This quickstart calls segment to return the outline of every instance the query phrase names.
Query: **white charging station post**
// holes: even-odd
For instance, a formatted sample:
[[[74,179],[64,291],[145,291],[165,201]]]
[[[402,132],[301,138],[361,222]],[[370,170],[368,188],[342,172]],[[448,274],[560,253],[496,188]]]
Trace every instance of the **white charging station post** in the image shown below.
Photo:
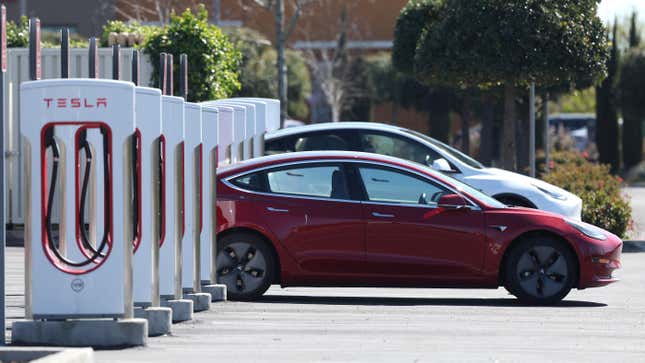
[[[230,163],[236,163],[245,160],[248,155],[245,155],[244,150],[246,135],[246,126],[247,112],[246,107],[237,104],[222,102],[224,101],[215,101],[217,102],[207,104],[213,104],[217,106],[222,106],[231,108],[233,110],[232,125],[233,137],[230,149]]]
[[[211,301],[217,301],[226,300],[226,285],[217,284],[216,267],[216,253],[217,249],[216,238],[216,169],[218,165],[218,136],[219,112],[217,108],[203,106],[202,111],[202,143],[201,150],[202,180],[200,190],[203,205],[202,210],[200,238],[200,270],[199,274],[203,291],[211,294]]]
[[[217,135],[217,140],[216,153],[217,165],[227,165],[233,162],[233,151],[234,147],[233,145],[235,138],[234,121],[235,112],[233,108],[220,105],[212,101],[202,102],[202,104],[205,108],[214,109],[218,112]]]
[[[225,99],[217,102],[224,104],[229,104],[242,106],[246,108],[245,129],[244,152],[244,158],[245,160],[260,156],[260,155],[255,153],[254,142],[257,135],[262,132],[257,128],[257,118],[259,113],[255,104],[251,102],[248,102],[237,99]]]
[[[172,318],[173,322],[192,320],[193,316],[193,302],[182,298],[181,273],[181,243],[185,228],[183,195],[184,171],[183,145],[185,132],[184,125],[184,102],[182,98],[166,94],[162,96],[162,106],[163,154],[164,164],[162,200],[163,209],[161,239],[159,249],[159,288],[160,294],[163,300],[160,305],[172,308]],[[168,57],[165,63],[167,76],[160,80],[165,87],[167,93],[172,93],[172,57]]]
[[[27,146],[26,168],[27,176],[27,201],[28,209],[26,233],[26,318],[31,319],[53,319],[46,321],[24,321],[14,323],[12,337],[15,344],[38,344],[108,346],[145,344],[147,335],[147,322],[143,319],[130,319],[133,315],[131,256],[133,239],[133,215],[131,188],[133,169],[131,147],[135,121],[135,92],[133,83],[107,80],[74,80],[25,81],[21,86],[20,110],[24,133]],[[87,227],[81,222],[84,187],[80,187],[81,160],[84,154],[85,166],[91,160],[83,151],[91,150],[91,145],[84,149],[80,131],[85,129],[100,129],[103,134],[103,157],[111,167],[105,171],[104,186],[105,228],[102,239],[92,244],[75,241],[84,258],[75,260],[61,252],[56,244],[51,218],[52,210],[50,202],[57,187],[61,187],[60,176],[66,174],[68,168],[75,171],[76,188],[72,194],[62,198],[62,208],[73,208],[77,214],[63,227],[75,229],[77,237]],[[68,156],[60,152],[62,145],[78,151],[66,164],[60,161]],[[71,138],[65,138],[57,135],[67,135],[64,129],[71,127],[79,131]],[[124,328],[129,332],[113,337],[114,331],[124,332]],[[126,320],[102,320],[106,317],[121,318]],[[85,319],[72,322],[57,319]],[[50,163],[51,176],[46,172]],[[81,183],[86,186],[87,178]]]
[[[170,333],[172,321],[172,309],[165,307],[160,307],[159,282],[159,227],[156,216],[160,213],[160,206],[158,201],[159,167],[160,162],[157,151],[159,139],[162,133],[161,120],[161,90],[155,88],[141,87],[136,87],[135,91],[136,133],[138,140],[138,153],[137,158],[140,165],[140,174],[137,179],[138,185],[134,186],[139,194],[140,208],[141,212],[139,241],[134,251],[133,260],[133,297],[135,306],[134,315],[148,320],[148,336],[156,336]],[[135,85],[139,85],[139,50],[134,50],[132,56],[132,79]]]
[[[248,97],[238,98],[242,100],[258,101],[265,102],[267,106],[267,118],[266,131],[269,132],[274,131],[280,129],[280,101],[276,99]]]
[[[261,100],[249,98],[233,98],[232,101],[240,101],[250,103],[255,105],[256,115],[255,134],[253,138],[253,157],[259,157],[264,155],[264,140],[267,129],[267,125],[270,123],[268,116],[267,102]]]

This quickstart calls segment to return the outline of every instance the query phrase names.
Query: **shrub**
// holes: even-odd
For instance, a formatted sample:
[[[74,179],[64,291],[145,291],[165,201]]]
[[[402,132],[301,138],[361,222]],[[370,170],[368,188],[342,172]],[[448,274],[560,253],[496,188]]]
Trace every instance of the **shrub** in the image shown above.
[[[189,10],[180,15],[172,14],[170,22],[167,26],[156,31],[145,40],[143,48],[146,54],[149,55],[154,68],[152,75],[153,84],[158,83],[159,55],[163,52],[172,53],[174,57],[175,69],[177,69],[180,54],[185,52],[188,56],[188,75],[189,89],[188,100],[193,101],[202,101],[228,97],[241,87],[238,77],[238,70],[240,62],[240,53],[221,30],[215,26],[208,23],[208,14],[204,6],[200,5],[196,15]],[[178,89],[179,77],[174,77],[175,84],[174,88]]]
[[[114,33],[119,34],[124,33],[137,34],[140,36],[142,44],[143,43],[162,29],[157,26],[142,25],[135,21],[126,23],[118,20],[110,20],[103,27],[103,32],[100,41],[100,46],[105,47],[109,46],[109,37],[110,33]],[[139,47],[139,45],[135,43],[134,48]]]
[[[19,23],[16,23],[12,21],[7,21],[7,27],[6,31],[7,41],[7,47],[28,47],[29,41],[29,27],[28,20],[26,16],[22,16]]]
[[[631,224],[631,208],[629,202],[621,193],[620,187],[622,180],[610,174],[610,166],[591,163],[575,152],[553,152],[551,159],[551,173],[541,175],[544,181],[558,186],[580,197],[583,203],[582,220],[607,230],[622,238],[626,237]]]

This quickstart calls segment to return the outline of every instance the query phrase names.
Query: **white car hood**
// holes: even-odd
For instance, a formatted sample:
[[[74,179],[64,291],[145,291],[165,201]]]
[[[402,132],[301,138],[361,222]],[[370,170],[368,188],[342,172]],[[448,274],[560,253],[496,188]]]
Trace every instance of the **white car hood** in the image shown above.
[[[573,197],[577,198],[575,195],[561,188],[535,178],[501,169],[495,168],[483,168],[485,169],[480,169],[478,174],[469,177],[466,179],[478,179],[490,181],[494,180],[504,185],[515,186],[521,185],[528,188],[532,185],[569,197]]]

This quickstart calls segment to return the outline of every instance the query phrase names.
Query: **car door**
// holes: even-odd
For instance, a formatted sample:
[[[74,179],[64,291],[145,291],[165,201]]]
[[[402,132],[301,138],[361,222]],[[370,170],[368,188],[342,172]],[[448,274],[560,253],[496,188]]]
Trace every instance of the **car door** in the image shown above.
[[[460,283],[465,283],[477,278],[482,267],[485,238],[484,233],[484,215],[477,207],[456,209],[439,208],[437,202],[442,195],[456,193],[444,185],[430,178],[395,168],[378,165],[358,164],[356,174],[361,180],[365,192],[363,207],[366,223],[366,271],[384,283],[409,284],[425,283],[434,285]]]
[[[360,201],[352,199],[346,176],[345,167],[340,163],[303,163],[266,170],[257,176],[264,179],[266,192],[255,195],[254,200],[258,213],[262,213],[264,221],[263,225],[269,228],[297,263],[302,272],[301,282],[325,284],[339,283],[345,274],[358,274],[363,272],[365,249],[364,222],[360,206]]]

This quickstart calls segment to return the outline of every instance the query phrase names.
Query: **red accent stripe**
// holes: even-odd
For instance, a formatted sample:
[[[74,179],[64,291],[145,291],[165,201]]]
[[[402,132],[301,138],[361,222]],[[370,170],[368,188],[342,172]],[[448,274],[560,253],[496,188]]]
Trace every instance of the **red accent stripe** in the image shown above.
[[[105,186],[106,190],[112,190],[112,180],[113,176],[112,169],[112,133],[111,129],[106,123],[100,122],[51,122],[44,125],[41,130],[40,160],[41,174],[41,236],[42,244],[45,255],[52,265],[63,272],[74,275],[80,275],[89,273],[100,267],[109,257],[112,251],[113,229],[114,223],[111,224],[108,234],[108,239],[107,243],[108,247],[105,257],[98,262],[92,267],[85,269],[74,268],[57,259],[49,247],[49,241],[46,230],[47,190],[47,162],[45,142],[45,134],[51,128],[57,126],[72,126],[76,125],[88,128],[104,128],[108,135],[108,143],[107,147],[109,155],[109,163],[108,167],[109,177],[109,185]],[[76,191],[76,222],[77,244],[78,242],[78,233],[80,232],[78,220],[78,183],[75,187]],[[112,201],[109,200],[108,210],[112,217],[112,222],[114,215]],[[75,176],[78,181],[78,169]]]
[[[161,173],[159,177],[160,179],[160,196],[161,194],[160,207],[161,223],[160,227],[161,231],[160,230],[159,247],[160,247],[164,244],[166,232],[166,184],[165,180],[166,170],[166,140],[164,135],[160,135],[159,139],[160,147],[160,151]]]
[[[179,169],[180,175],[179,186],[181,191],[180,212],[181,220],[180,222],[181,226],[181,230],[180,239],[184,237],[185,233],[185,164],[185,143],[182,141],[180,144],[179,152],[180,154],[180,162]]]
[[[137,161],[135,167],[135,171],[137,174],[137,185],[133,187],[137,188],[137,195],[138,197],[135,203],[137,203],[137,220],[136,233],[133,239],[133,254],[138,250],[142,237],[142,175],[141,164],[142,154],[141,150],[142,136],[140,130],[136,127],[134,135],[137,141]]]
[[[198,204],[199,208],[198,217],[199,228],[200,234],[203,230],[203,201],[204,197],[203,192],[203,144],[200,143],[198,147],[198,186],[199,190],[198,191],[199,199]]]

